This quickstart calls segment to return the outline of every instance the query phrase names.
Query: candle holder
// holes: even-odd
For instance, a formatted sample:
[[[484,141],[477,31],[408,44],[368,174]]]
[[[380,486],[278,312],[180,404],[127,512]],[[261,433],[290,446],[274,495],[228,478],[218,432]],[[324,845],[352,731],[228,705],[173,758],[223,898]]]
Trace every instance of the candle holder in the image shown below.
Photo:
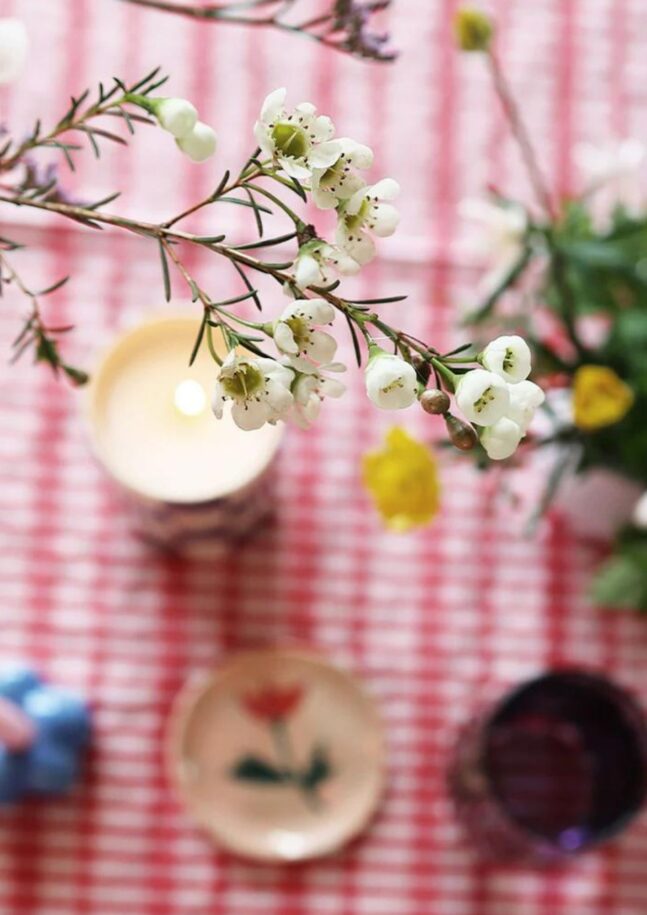
[[[199,327],[199,321],[183,316],[157,316],[120,336],[100,361],[89,389],[87,417],[94,454],[125,494],[131,506],[136,532],[148,541],[169,550],[194,555],[209,554],[217,542],[246,536],[271,512],[273,505],[273,466],[283,435],[283,427],[269,425],[252,432],[239,430],[227,412],[220,421],[213,417],[209,402],[218,367],[207,351],[200,351],[192,365],[187,364]]]
[[[629,694],[600,675],[576,670],[550,672],[516,688],[491,709],[476,716],[461,733],[449,773],[449,787],[460,820],[474,846],[483,857],[497,862],[559,863],[619,834],[639,811],[645,799],[647,780],[647,725],[641,709]]]

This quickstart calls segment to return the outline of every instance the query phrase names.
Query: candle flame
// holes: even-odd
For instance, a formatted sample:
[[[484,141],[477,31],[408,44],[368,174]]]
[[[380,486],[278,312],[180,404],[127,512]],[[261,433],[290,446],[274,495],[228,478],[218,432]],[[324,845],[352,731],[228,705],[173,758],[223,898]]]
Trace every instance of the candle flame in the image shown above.
[[[174,404],[178,411],[184,415],[193,417],[199,415],[204,411],[207,404],[207,399],[205,391],[200,383],[192,379],[186,379],[178,384],[175,390],[174,399]]]

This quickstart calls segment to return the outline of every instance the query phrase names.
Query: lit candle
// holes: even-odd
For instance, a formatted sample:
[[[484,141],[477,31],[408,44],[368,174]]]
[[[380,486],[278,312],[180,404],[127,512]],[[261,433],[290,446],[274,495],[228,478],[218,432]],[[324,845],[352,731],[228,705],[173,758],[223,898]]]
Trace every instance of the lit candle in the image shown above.
[[[159,317],[129,331],[117,340],[95,371],[89,395],[89,421],[94,450],[111,475],[123,486],[138,505],[141,531],[150,538],[173,547],[186,548],[209,540],[212,534],[243,534],[268,511],[268,500],[260,497],[259,489],[265,482],[282,437],[282,427],[267,425],[253,433],[238,429],[228,413],[217,421],[210,410],[210,399],[218,368],[205,346],[190,367],[188,363],[200,323],[193,317]]]

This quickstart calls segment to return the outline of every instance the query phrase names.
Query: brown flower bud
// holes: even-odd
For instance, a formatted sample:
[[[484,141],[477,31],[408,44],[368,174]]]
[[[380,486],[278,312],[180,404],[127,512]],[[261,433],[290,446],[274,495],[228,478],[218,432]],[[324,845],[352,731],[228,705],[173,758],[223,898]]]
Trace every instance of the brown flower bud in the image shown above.
[[[418,353],[413,353],[411,357],[411,362],[416,370],[417,376],[421,384],[426,385],[430,377],[431,367],[428,361],[427,361]]]
[[[447,393],[439,389],[430,389],[423,392],[419,399],[421,407],[426,413],[439,415],[447,413],[450,407],[450,399]]]
[[[476,445],[478,441],[477,433],[471,425],[461,420],[449,413],[445,415],[446,425],[450,440],[455,447],[463,451],[468,451],[473,449]]]
[[[454,22],[454,27],[457,44],[461,50],[469,52],[481,52],[488,51],[493,33],[493,26],[491,21],[485,13],[475,8],[466,7],[458,10]]]

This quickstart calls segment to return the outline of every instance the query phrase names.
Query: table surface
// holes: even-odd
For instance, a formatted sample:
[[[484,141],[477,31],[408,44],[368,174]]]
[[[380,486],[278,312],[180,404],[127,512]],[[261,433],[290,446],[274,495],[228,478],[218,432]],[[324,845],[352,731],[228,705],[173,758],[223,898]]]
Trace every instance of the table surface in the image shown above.
[[[391,420],[366,403],[359,374],[351,370],[348,394],[308,433],[291,430],[281,463],[278,517],[248,544],[221,548],[210,561],[187,562],[158,555],[132,537],[122,503],[89,454],[79,413],[79,396],[26,362],[12,368],[0,361],[0,658],[30,658],[51,678],[86,692],[96,709],[97,737],[84,784],[67,800],[27,806],[0,815],[0,914],[168,915],[328,913],[374,915],[638,915],[647,908],[647,828],[643,819],[619,842],[556,872],[486,869],[467,850],[451,815],[444,783],[445,762],[457,728],[484,694],[556,663],[577,662],[605,669],[647,699],[647,627],[631,615],[596,612],[585,599],[585,584],[597,554],[547,521],[534,539],[524,539],[493,478],[487,486],[464,460],[443,458],[443,511],[430,529],[401,537],[382,530],[359,483],[359,456],[378,441]],[[376,174],[390,174],[402,181],[402,227],[358,285],[364,294],[410,293],[402,321],[439,343],[450,339],[457,305],[473,297],[477,274],[455,206],[490,181],[527,196],[528,189],[477,59],[457,56],[449,40],[450,1],[397,0],[391,23],[403,56],[393,68],[343,59],[297,38],[185,23],[110,0],[1,0],[0,13],[23,15],[31,32],[33,66],[20,84],[0,94],[2,118],[19,132],[46,110],[54,120],[68,95],[115,73],[130,79],[161,62],[173,75],[171,91],[194,98],[204,119],[218,126],[221,148],[216,165],[193,167],[158,133],[138,136],[131,156],[116,148],[98,165],[87,154],[70,190],[125,191],[121,208],[151,219],[171,214],[215,185],[224,166],[241,162],[251,143],[250,128],[265,92],[285,83],[295,101],[310,97],[348,133],[376,148]],[[160,743],[170,702],[188,675],[211,669],[237,649],[276,643],[311,645],[362,677],[382,708],[389,734],[389,792],[370,834],[333,859],[287,870],[249,865],[213,849],[177,807],[162,773]],[[560,193],[576,186],[570,152],[576,140],[645,134],[647,8],[642,0],[538,0],[533,4],[495,1],[503,48],[553,187]],[[31,246],[20,258],[25,270],[44,284],[70,272],[74,278],[51,302],[51,314],[79,325],[69,348],[87,366],[112,334],[160,303],[158,253],[142,240],[39,224],[11,228]],[[24,304],[7,295],[0,310],[0,348],[6,352]],[[434,420],[413,409],[398,419],[420,434],[438,433]],[[242,236],[246,213],[226,213],[226,230]],[[224,292],[237,288],[225,265],[220,267]]]

